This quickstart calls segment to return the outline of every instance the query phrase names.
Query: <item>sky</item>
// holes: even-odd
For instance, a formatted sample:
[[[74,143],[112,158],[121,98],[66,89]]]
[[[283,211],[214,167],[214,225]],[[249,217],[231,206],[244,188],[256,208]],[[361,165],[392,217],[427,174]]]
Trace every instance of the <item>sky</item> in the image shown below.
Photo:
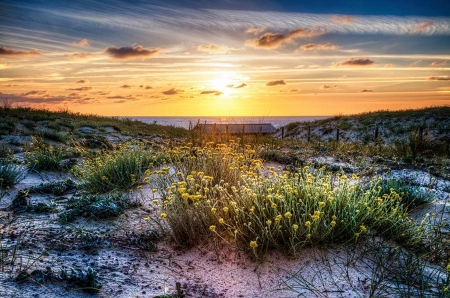
[[[77,1],[1,0],[0,5],[0,99],[16,106],[42,108],[114,116],[298,116],[350,114],[380,110],[393,110],[450,105],[450,1],[446,0],[381,0],[375,1],[353,0],[301,1],[241,0],[178,0],[174,1],[142,0],[85,0]]]

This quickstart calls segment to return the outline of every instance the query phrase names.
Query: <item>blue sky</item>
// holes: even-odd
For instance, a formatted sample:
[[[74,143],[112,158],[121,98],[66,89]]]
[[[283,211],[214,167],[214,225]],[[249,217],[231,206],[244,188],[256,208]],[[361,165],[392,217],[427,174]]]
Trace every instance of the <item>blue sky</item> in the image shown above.
[[[54,109],[70,106],[72,110],[112,115],[291,115],[329,115],[380,109],[396,109],[450,104],[450,1],[233,1],[16,1],[5,0],[0,5],[0,96],[9,98],[18,105],[38,106]]]

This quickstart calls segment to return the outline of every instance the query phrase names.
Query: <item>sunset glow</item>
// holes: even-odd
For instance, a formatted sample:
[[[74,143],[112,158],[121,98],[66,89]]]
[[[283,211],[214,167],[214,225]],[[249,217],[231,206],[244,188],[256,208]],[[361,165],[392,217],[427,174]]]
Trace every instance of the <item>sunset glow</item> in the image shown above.
[[[53,110],[67,108],[71,111],[104,115],[143,116],[234,116],[327,115],[346,114],[385,109],[401,109],[450,104],[450,4],[445,1],[427,1],[427,7],[422,6],[423,1],[407,1],[400,7],[385,1],[356,6],[349,1],[326,1],[321,4],[299,4],[295,1],[226,1],[226,5],[221,1],[140,1],[136,4],[121,0],[99,1],[8,1],[0,5],[0,97],[14,105],[47,108]]]

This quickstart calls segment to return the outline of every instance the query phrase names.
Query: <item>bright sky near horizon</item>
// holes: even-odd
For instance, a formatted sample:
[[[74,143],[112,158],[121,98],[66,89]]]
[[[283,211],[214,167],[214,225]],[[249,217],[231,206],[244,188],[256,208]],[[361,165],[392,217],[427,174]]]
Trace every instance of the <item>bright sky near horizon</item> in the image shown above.
[[[450,105],[450,0],[372,1],[354,0],[300,1],[244,0],[180,0],[170,1],[142,0],[136,1],[114,0],[49,1],[41,0],[3,0],[0,4],[0,98],[9,100],[13,105],[28,106],[57,110],[67,108],[71,111],[103,115],[142,116],[271,116],[348,114],[385,109],[397,110],[437,105]]]

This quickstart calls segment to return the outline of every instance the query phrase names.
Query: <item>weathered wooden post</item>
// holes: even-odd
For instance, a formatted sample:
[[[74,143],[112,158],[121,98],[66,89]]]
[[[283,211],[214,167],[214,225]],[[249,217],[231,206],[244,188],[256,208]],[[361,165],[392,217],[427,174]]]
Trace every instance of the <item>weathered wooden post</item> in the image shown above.
[[[336,132],[336,141],[339,142],[339,127]]]
[[[308,131],[307,138],[307,142],[310,142],[311,136],[311,128],[309,124],[308,126]]]
[[[374,145],[377,145],[379,132],[379,126],[377,125],[375,129],[374,138]]]
[[[283,125],[282,130],[282,139],[284,139],[285,128]]]

